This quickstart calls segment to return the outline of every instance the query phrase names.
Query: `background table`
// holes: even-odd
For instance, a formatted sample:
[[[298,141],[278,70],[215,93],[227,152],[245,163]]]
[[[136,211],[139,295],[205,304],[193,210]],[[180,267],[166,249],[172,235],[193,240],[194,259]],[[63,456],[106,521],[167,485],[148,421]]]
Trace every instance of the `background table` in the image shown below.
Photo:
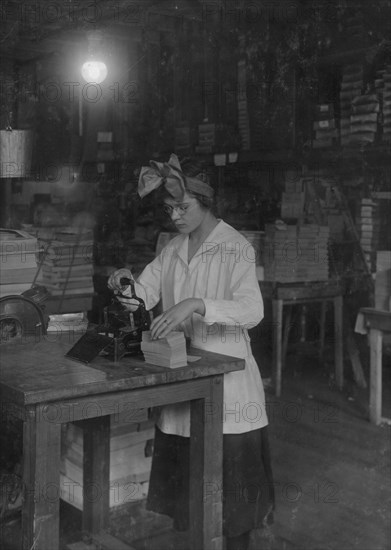
[[[269,281],[260,281],[259,283],[263,298],[272,300],[273,346],[273,379],[276,396],[281,396],[282,372],[282,366],[289,335],[290,313],[285,320],[284,341],[283,340],[283,310],[284,306],[313,303],[321,303],[320,330],[321,339],[319,352],[323,352],[324,340],[326,304],[332,301],[334,309],[335,368],[336,384],[341,389],[343,385],[343,308],[342,289],[340,283],[334,279],[320,282],[288,283]]]
[[[384,333],[391,333],[391,312],[369,308],[361,308],[359,313],[364,316],[364,324],[369,330],[370,358],[370,386],[369,411],[370,421],[378,425],[383,421],[391,424],[391,419],[382,417],[382,342]]]
[[[25,495],[22,511],[23,549],[59,550],[59,484],[61,424],[73,421],[82,421],[84,432],[84,457],[83,461],[84,491],[83,529],[98,534],[107,523],[109,507],[109,442],[110,414],[186,401],[191,401],[190,473],[191,514],[190,543],[195,550],[222,550],[222,504],[220,491],[206,491],[206,487],[222,487],[222,433],[223,373],[244,369],[244,360],[197,350],[192,351],[202,359],[185,367],[170,369],[146,364],[142,358],[124,358],[117,364],[98,357],[90,367],[63,357],[74,343],[70,333],[70,342],[51,335],[37,343],[9,344],[1,347],[2,366],[0,376],[0,391],[4,412],[18,416],[23,422],[23,471]],[[89,489],[99,494],[88,493]]]

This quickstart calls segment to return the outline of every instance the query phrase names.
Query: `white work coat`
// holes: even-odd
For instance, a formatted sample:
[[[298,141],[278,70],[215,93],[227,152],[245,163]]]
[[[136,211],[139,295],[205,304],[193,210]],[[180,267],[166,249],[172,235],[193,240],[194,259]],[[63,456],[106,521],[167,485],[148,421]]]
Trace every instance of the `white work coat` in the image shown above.
[[[155,259],[142,272],[135,285],[136,294],[144,300],[149,311],[162,299],[163,312],[182,300],[192,297],[201,298],[205,305],[205,316],[195,313],[178,327],[190,338],[193,346],[201,349],[245,359],[245,370],[224,374],[224,404],[221,412],[223,420],[223,432],[231,434],[242,433],[261,428],[268,424],[263,385],[259,370],[252,353],[247,329],[257,325],[263,319],[263,302],[256,275],[255,252],[249,242],[236,230],[221,220],[188,263],[188,235],[181,234],[173,238]],[[182,403],[163,407],[157,424],[163,432],[188,437],[190,424],[190,403]]]

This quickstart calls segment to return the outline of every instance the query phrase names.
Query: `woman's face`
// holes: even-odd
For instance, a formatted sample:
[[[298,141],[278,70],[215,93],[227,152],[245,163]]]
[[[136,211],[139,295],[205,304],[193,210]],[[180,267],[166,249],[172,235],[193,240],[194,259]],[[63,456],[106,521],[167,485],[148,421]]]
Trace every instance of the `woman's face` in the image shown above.
[[[181,200],[177,200],[169,198],[164,199],[164,203],[163,208],[180,233],[189,234],[202,224],[208,211],[205,207],[202,206],[196,198],[186,193]]]

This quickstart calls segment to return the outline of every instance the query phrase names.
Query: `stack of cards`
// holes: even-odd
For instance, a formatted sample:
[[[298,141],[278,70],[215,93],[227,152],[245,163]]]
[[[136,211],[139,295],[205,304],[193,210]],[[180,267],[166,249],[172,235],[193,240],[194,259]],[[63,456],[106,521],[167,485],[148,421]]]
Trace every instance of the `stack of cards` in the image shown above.
[[[387,141],[391,141],[391,66],[388,66],[383,76],[384,83],[384,87],[382,96],[383,102],[382,106],[383,114],[383,140]]]
[[[368,268],[372,272],[376,272],[376,252],[379,248],[380,240],[380,221],[378,203],[370,198],[362,198],[361,203],[360,217],[358,219],[358,228],[360,235],[360,244],[363,251]]]
[[[42,282],[52,295],[93,294],[94,290],[93,281],[93,255],[94,249],[93,232],[90,230],[85,230],[81,232],[76,228],[59,228],[55,234],[55,239],[46,243],[40,242],[44,248],[42,271]]]
[[[378,120],[380,108],[379,100],[377,94],[371,93],[357,96],[351,101],[350,130],[350,142],[369,143],[375,142],[378,129]]]
[[[364,69],[362,64],[352,64],[344,67],[343,71],[340,94],[340,127],[341,145],[344,146],[349,145],[350,141],[350,126],[353,121],[349,120],[352,113],[352,100],[356,97],[361,95],[364,87],[363,74],[364,76]]]
[[[339,137],[338,121],[335,116],[334,111],[334,105],[330,103],[316,105],[316,119],[313,124],[313,128],[315,132],[315,137],[313,140],[313,148],[326,148],[336,144],[336,142]]]
[[[170,333],[164,338],[152,340],[150,331],[143,331],[142,336],[141,349],[144,355],[145,361],[151,364],[172,368],[187,366],[186,341],[183,332],[174,331]]]
[[[277,229],[276,225],[266,224],[264,263],[265,280],[284,282],[294,282],[323,281],[328,279],[329,271],[328,240],[330,231],[329,227],[312,224],[286,225]]]
[[[14,294],[20,294],[30,288],[35,279],[37,272],[37,266],[36,255],[39,250],[36,237],[20,230],[4,229],[0,229],[0,296],[4,296]]]

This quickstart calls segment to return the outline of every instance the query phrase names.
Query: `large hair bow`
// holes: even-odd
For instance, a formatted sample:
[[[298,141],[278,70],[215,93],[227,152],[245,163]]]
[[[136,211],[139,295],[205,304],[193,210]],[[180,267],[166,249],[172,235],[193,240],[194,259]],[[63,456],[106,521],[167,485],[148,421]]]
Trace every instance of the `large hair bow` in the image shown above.
[[[183,174],[178,158],[175,154],[171,154],[169,161],[164,163],[155,161],[150,161],[150,166],[143,166],[141,169],[138,182],[138,195],[142,198],[161,186],[164,185],[169,194],[176,200],[181,200],[186,190],[208,197],[213,197],[214,191],[212,187],[207,183],[203,181],[198,177],[188,177]]]
[[[178,158],[175,154],[171,154],[169,161],[164,163],[155,161],[150,161],[150,166],[143,166],[139,175],[138,188],[138,195],[142,198],[150,193],[164,184],[168,192],[175,198],[181,198],[185,191],[185,177],[182,172]]]

